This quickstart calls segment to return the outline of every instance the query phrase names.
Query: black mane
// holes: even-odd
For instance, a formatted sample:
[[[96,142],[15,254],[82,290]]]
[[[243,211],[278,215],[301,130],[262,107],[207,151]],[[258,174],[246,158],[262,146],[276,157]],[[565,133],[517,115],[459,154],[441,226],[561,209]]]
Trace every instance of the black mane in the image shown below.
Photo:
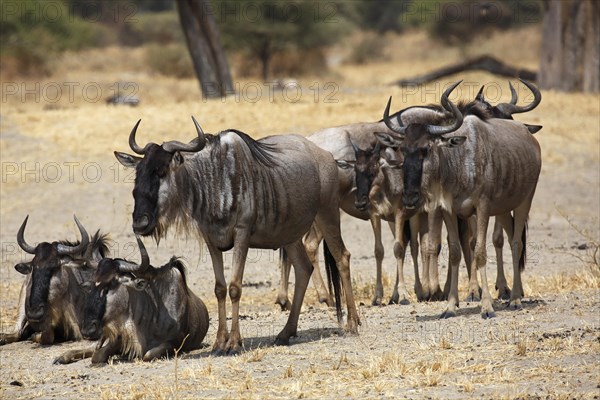
[[[253,157],[260,163],[264,166],[271,168],[278,165],[278,161],[276,159],[273,155],[273,153],[279,153],[279,150],[272,145],[254,139],[247,134],[241,131],[234,129],[229,129],[222,132],[232,132],[238,135],[245,143],[248,147]]]

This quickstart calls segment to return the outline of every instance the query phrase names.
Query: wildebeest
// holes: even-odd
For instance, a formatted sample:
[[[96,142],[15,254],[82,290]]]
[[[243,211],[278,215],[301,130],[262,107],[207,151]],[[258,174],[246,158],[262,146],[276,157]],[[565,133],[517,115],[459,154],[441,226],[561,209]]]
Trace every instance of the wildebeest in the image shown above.
[[[176,350],[189,351],[200,348],[208,329],[209,318],[207,308],[200,298],[195,295],[187,285],[185,268],[181,260],[174,257],[166,264],[156,269],[150,263],[148,254],[140,238],[136,236],[141,256],[140,265],[123,259],[104,258],[100,261],[95,277],[95,284],[87,301],[82,331],[85,338],[101,337],[95,348],[70,351],[57,358],[54,363],[62,364],[69,363],[92,356],[92,363],[106,363],[111,356],[118,355],[129,359],[140,358],[146,361],[167,356],[172,356]]]
[[[198,137],[186,144],[173,140],[162,144],[149,143],[142,148],[135,141],[138,122],[130,133],[129,142],[130,148],[144,158],[116,152],[116,157],[124,166],[137,168],[134,189],[133,231],[138,234],[159,238],[165,235],[168,228],[175,224],[182,230],[195,234],[206,243],[210,253],[215,275],[215,292],[218,302],[219,325],[213,350],[214,354],[232,354],[241,350],[241,337],[239,329],[239,303],[242,291],[242,279],[248,248],[284,248],[295,267],[296,288],[288,321],[276,339],[276,344],[288,344],[290,337],[296,335],[298,317],[307,285],[313,268],[301,240],[315,220],[335,261],[327,263],[332,271],[340,272],[348,310],[347,330],[357,332],[359,321],[351,286],[349,263],[350,254],[345,247],[340,234],[338,180],[336,163],[331,154],[299,135],[278,135],[255,140],[241,131],[230,129],[215,135],[205,135],[197,121],[193,118]],[[232,324],[230,334],[227,327],[225,302],[227,293],[222,252],[234,248],[232,279],[228,288],[232,304]],[[338,320],[342,316],[338,301]]]
[[[486,234],[490,216],[498,216],[503,227],[514,226],[511,247],[514,273],[514,283],[509,304],[512,308],[520,308],[522,292],[520,261],[525,244],[524,236],[527,219],[541,168],[541,153],[539,145],[525,125],[516,121],[495,118],[484,121],[475,116],[463,116],[457,107],[448,99],[448,95],[460,82],[452,86],[442,95],[441,104],[446,105],[453,111],[453,120],[447,122],[443,119],[425,124],[394,125],[389,118],[390,99],[384,113],[384,119],[397,135],[388,138],[397,143],[404,156],[403,172],[404,178],[403,203],[408,207],[424,207],[429,211],[430,249],[438,247],[440,243],[441,219],[436,211],[441,210],[449,235],[450,262],[452,271],[451,286],[447,307],[442,317],[454,316],[458,300],[458,262],[460,258],[458,232],[456,216],[467,218],[475,213],[477,220],[477,237],[473,263],[480,273],[482,282],[482,317],[487,318],[495,315],[487,282],[486,268]],[[437,257],[431,257],[432,266],[437,264]],[[510,212],[514,212],[514,225],[510,217]]]
[[[67,241],[42,242],[34,246],[27,243],[23,237],[29,215],[23,222],[17,234],[17,242],[24,251],[35,256],[31,261],[15,265],[15,270],[27,276],[20,291],[18,315],[13,333],[0,333],[0,344],[5,344],[25,340],[34,335],[33,340],[45,345],[60,341],[82,339],[80,327],[83,320],[85,302],[90,290],[95,270],[95,262],[108,254],[108,239],[98,231],[90,240],[87,232],[76,217],[73,217],[81,235],[81,241],[72,243]]]

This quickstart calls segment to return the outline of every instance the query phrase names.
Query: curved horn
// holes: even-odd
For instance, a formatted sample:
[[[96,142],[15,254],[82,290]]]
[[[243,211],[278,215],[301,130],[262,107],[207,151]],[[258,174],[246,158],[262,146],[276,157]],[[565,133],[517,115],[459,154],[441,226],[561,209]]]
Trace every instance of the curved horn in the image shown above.
[[[514,87],[510,81],[509,82],[509,86],[511,93],[511,97],[510,104],[516,105],[518,101],[518,95]]]
[[[151,143],[146,144],[145,148],[141,148],[136,142],[135,138],[137,130],[138,127],[141,122],[140,118],[135,125],[130,133],[129,140],[129,145],[132,150],[136,153],[140,155],[144,155],[148,149]]]
[[[59,254],[75,254],[82,253],[87,247],[89,243],[89,236],[87,232],[82,225],[76,216],[74,214],[74,219],[77,226],[79,230],[81,235],[81,239],[80,243],[76,246],[72,246],[61,244],[57,244],[57,249]]]
[[[483,93],[485,85],[482,85],[475,98],[475,100],[480,101],[484,101],[484,98]]]
[[[510,103],[501,103],[496,106],[502,113],[507,115],[511,115],[515,113],[522,113],[530,111],[536,108],[540,104],[542,97],[540,91],[531,83],[523,79],[520,79],[521,82],[530,89],[534,96],[534,100],[529,104],[525,106],[518,106],[512,103],[512,98]]]
[[[136,240],[140,251],[141,259],[141,263],[139,264],[131,262],[124,260],[118,260],[118,269],[120,273],[128,272],[136,274],[145,272],[150,266],[148,253],[143,243],[138,235],[136,235]]]
[[[452,125],[446,126],[426,125],[426,129],[429,134],[438,136],[450,133],[460,128],[463,122],[463,116],[457,106],[448,99],[449,94],[463,81],[461,80],[456,83],[449,88],[442,94],[441,103],[446,108],[453,113],[455,117],[455,121]]]
[[[192,117],[197,133],[197,138],[193,139],[190,143],[186,144],[175,140],[164,143],[162,146],[165,151],[173,153],[176,151],[193,152],[197,152],[201,150],[205,147],[206,142],[206,138],[204,133],[200,125],[194,117],[193,115]]]
[[[17,237],[17,241],[20,247],[26,252],[30,254],[34,254],[35,252],[36,247],[30,245],[25,241],[24,236],[24,232],[28,219],[29,215],[27,215],[22,224],[18,232]]]
[[[392,97],[391,95],[386,106],[383,117],[383,120],[386,126],[392,131],[398,134],[403,135],[405,134],[406,126],[405,128],[402,124],[401,118],[398,118],[399,126],[398,128],[394,126],[389,118],[389,112],[391,104]]]

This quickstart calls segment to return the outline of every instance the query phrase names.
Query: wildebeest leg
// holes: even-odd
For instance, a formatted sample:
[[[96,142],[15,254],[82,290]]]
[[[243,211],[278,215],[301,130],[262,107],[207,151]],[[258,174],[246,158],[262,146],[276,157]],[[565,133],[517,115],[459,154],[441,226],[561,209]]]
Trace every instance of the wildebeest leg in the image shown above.
[[[316,220],[332,255],[336,262],[341,278],[347,305],[348,314],[348,318],[346,330],[352,333],[358,333],[358,326],[360,322],[354,299],[352,288],[349,263],[350,259],[350,254],[345,246],[341,236],[339,219],[339,209],[325,209],[317,214]]]
[[[250,229],[244,228],[238,228],[235,233],[233,259],[233,266],[232,277],[229,286],[229,294],[232,305],[232,321],[230,333],[225,349],[228,355],[234,355],[240,352],[242,348],[242,340],[239,327],[239,304],[242,293],[242,282],[244,270],[248,249],[248,241]]]
[[[50,327],[40,333],[39,335],[35,335],[35,341],[42,345],[50,345],[54,343],[55,335],[55,333],[54,328]]]
[[[115,340],[108,340],[108,343],[104,346],[97,348],[93,353],[91,362],[94,364],[103,363],[107,363],[111,356],[119,354],[121,345],[120,338]],[[99,343],[100,345],[102,342],[102,338]]]
[[[511,292],[506,280],[503,263],[503,256],[502,252],[504,243],[503,227],[507,234],[509,243],[512,243],[513,233],[513,220],[512,216],[509,212],[508,214],[497,216],[495,222],[493,234],[493,242],[496,254],[497,269],[496,288],[498,292],[498,299],[507,300],[510,298]]]
[[[532,192],[531,197],[514,210],[514,228],[511,247],[513,262],[513,287],[509,303],[509,308],[516,310],[522,309],[521,299],[523,295],[522,279],[521,277],[522,271],[525,267],[526,237],[527,221],[533,196]]]
[[[429,300],[434,301],[440,300],[442,296],[442,292],[439,285],[438,264],[438,260],[441,249],[441,240],[442,218],[440,210],[436,210],[429,213],[429,241],[428,245],[429,263],[429,281],[424,288],[425,292],[428,290],[430,295]]]
[[[218,302],[218,326],[216,338],[212,351],[213,355],[222,355],[226,350],[226,344],[229,338],[229,334],[227,326],[226,303],[227,288],[224,274],[223,259],[222,252],[219,250],[208,241],[206,241],[211,257],[215,278],[215,287],[214,291]]]
[[[401,211],[397,210],[395,214],[395,222],[390,224],[390,228],[394,228],[394,255],[396,259],[396,280],[392,297],[390,303],[406,305],[409,304],[407,288],[405,283],[403,267],[406,248],[406,243],[408,238],[404,238],[404,228],[405,220]]]
[[[481,310],[481,315],[484,319],[495,317],[495,313],[493,307],[493,301],[489,290],[486,267],[487,258],[486,249],[486,237],[489,220],[489,216],[487,204],[482,201],[480,206],[476,209],[477,221],[477,236],[473,263],[474,262],[480,274],[482,287]]]
[[[305,236],[303,242],[308,256],[312,266],[314,267],[312,275],[312,280],[318,295],[319,301],[320,303],[324,303],[331,308],[334,304],[332,296],[325,285],[320,271],[318,253],[319,245],[323,239],[323,236],[317,225],[314,222]]]
[[[282,311],[286,311],[290,309],[291,305],[288,297],[289,277],[291,266],[287,254],[283,248],[279,249],[280,255],[280,262],[279,260],[281,274],[279,291],[275,303],[280,305]]]
[[[410,229],[410,242],[411,256],[413,261],[414,273],[415,280],[414,287],[415,293],[418,299],[422,294],[422,289],[420,276],[419,271],[418,253],[419,251],[419,237],[420,225],[419,216],[414,216],[409,219]]]
[[[25,340],[32,336],[35,332],[34,331],[29,324],[26,319],[22,321],[19,321],[16,325],[17,328],[15,332],[9,333],[0,333],[0,346],[3,345]]]
[[[54,358],[53,364],[67,364],[82,360],[88,358],[92,357],[96,348],[96,345],[90,348],[74,350],[68,351],[64,353],[55,359]]]
[[[300,240],[294,243],[285,247],[287,253],[294,266],[295,277],[296,283],[292,305],[288,320],[282,331],[276,336],[275,345],[288,345],[290,337],[297,335],[297,327],[300,311],[308,284],[313,268],[307,255],[304,247]]]
[[[459,267],[461,259],[461,255],[460,240],[458,226],[458,221],[455,215],[444,212],[443,215],[445,223],[447,228],[448,234],[449,261],[450,279],[450,288],[448,298],[448,304],[445,311],[442,313],[441,318],[445,318],[454,317],[456,314],[456,308],[459,304],[458,293],[458,281]]]
[[[429,286],[429,253],[428,249],[429,243],[429,218],[427,213],[420,213],[418,217],[419,223],[419,239],[421,251],[421,262],[423,270],[422,278],[419,283],[420,291],[415,288],[415,292],[417,296],[418,301],[427,301],[429,298],[429,290],[425,291],[425,285]],[[415,280],[415,286],[417,283]]]
[[[472,216],[465,220],[458,220],[459,226],[460,242],[469,279],[469,291],[466,300],[468,302],[476,302],[480,301],[481,295],[481,288],[479,284],[477,272],[475,264],[473,264],[474,240],[476,233],[476,216]]]
[[[175,346],[170,343],[163,343],[147,351],[143,356],[143,361],[150,361],[156,359],[174,355],[177,346]]]
[[[382,268],[382,263],[384,255],[384,249],[381,238],[381,219],[375,215],[371,215],[370,220],[374,235],[375,242],[374,245],[374,253],[376,261],[376,282],[373,300],[372,301],[373,306],[381,305],[383,297]]]

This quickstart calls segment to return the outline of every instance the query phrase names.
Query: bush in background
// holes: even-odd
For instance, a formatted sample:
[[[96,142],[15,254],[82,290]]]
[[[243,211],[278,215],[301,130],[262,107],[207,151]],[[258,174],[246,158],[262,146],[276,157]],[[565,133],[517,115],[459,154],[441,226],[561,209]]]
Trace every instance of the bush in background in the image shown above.
[[[185,44],[181,43],[172,43],[167,45],[155,44],[151,44],[147,45],[145,59],[148,66],[151,70],[166,76],[170,76],[178,78],[188,78],[194,76],[194,72],[192,62],[189,53]]]

